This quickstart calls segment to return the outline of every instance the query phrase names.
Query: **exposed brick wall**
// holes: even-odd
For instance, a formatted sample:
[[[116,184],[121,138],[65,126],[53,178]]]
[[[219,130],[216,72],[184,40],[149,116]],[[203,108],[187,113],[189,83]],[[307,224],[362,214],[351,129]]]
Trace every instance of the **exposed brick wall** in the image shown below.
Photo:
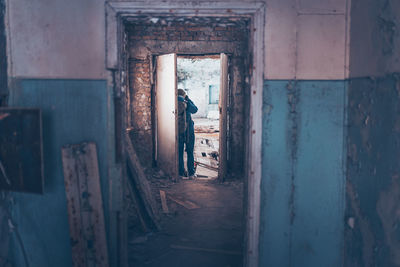
[[[246,35],[246,31],[237,27],[227,26],[228,27],[214,26],[200,27],[195,25],[183,26],[179,25],[163,26],[154,26],[134,25],[129,28],[131,40],[147,40],[170,41],[240,41],[245,40]]]
[[[150,18],[140,20],[126,26],[129,39],[130,73],[130,87],[131,119],[131,127],[140,140],[147,140],[151,143],[137,142],[137,145],[143,148],[136,148],[143,151],[140,156],[152,159],[151,104],[150,61],[153,55],[170,53],[193,54],[210,54],[229,53],[232,64],[230,79],[230,122],[229,129],[231,129],[229,137],[230,145],[228,166],[230,171],[239,176],[243,175],[244,166],[245,134],[246,116],[245,103],[249,85],[244,82],[247,70],[245,66],[248,53],[247,22],[227,19],[207,18],[195,18],[177,22],[174,18],[160,18],[156,23],[150,22]]]
[[[140,159],[142,164],[146,167],[150,167],[152,162],[152,115],[151,94],[150,71],[150,59],[145,59],[129,60],[129,70],[130,74],[129,81],[129,97],[128,118],[131,120],[127,123],[131,130],[130,135],[139,155],[141,155]]]
[[[142,131],[144,132],[151,131],[151,92],[150,75],[149,71],[150,69],[149,58],[144,60],[129,60],[129,66],[131,75],[130,76],[130,104],[133,108],[131,111],[131,120],[130,124],[133,130],[138,132]]]

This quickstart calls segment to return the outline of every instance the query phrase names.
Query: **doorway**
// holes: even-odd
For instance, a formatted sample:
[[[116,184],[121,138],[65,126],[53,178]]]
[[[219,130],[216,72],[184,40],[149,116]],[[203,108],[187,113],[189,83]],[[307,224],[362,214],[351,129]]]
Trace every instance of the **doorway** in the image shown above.
[[[206,179],[210,180],[218,178],[218,172],[220,156],[219,146],[220,128],[220,117],[219,108],[221,81],[221,55],[205,55],[203,56],[178,56],[177,65],[177,71],[178,87],[184,90],[190,99],[192,99],[198,108],[197,113],[192,115],[194,123],[195,140],[194,149],[194,160],[196,168],[196,174],[198,179]]]
[[[243,4],[238,2],[197,4],[195,6],[190,4],[183,6],[179,4],[160,2],[155,10],[154,4],[116,3],[111,3],[106,4],[107,15],[107,66],[114,69],[122,57],[118,57],[119,46],[114,45],[121,36],[117,32],[116,24],[127,22],[134,23],[145,19],[149,24],[159,22],[167,28],[171,27],[170,19],[179,21],[186,26],[210,25],[210,18],[215,21],[212,26],[216,30],[226,30],[234,32],[235,40],[242,40],[241,47],[234,48],[235,42],[224,40],[225,36],[209,36],[211,31],[198,29],[184,33],[174,30],[170,31],[163,29],[149,37],[149,32],[154,29],[136,23],[138,35],[135,42],[139,46],[144,43],[153,41],[155,45],[152,49],[133,47],[127,49],[134,55],[129,61],[153,67],[147,56],[143,56],[143,52],[147,51],[156,54],[172,52],[194,54],[202,50],[202,54],[208,54],[226,52],[234,53],[232,61],[240,60],[240,53],[247,55],[246,64],[251,64],[246,67],[235,69],[235,63],[232,64],[233,72],[245,73],[249,74],[240,81],[228,81],[232,84],[238,84],[243,88],[247,88],[245,96],[232,86],[231,110],[238,111],[247,119],[239,124],[243,128],[232,129],[229,139],[233,144],[238,134],[243,133],[242,140],[246,140],[246,147],[232,145],[232,150],[238,147],[240,153],[229,152],[229,155],[237,155],[244,159],[244,165],[236,165],[234,157],[228,157],[232,170],[236,166],[243,171],[243,177],[246,184],[244,191],[245,222],[244,255],[245,266],[257,266],[259,209],[259,184],[261,176],[261,121],[262,93],[263,49],[264,7],[262,3]],[[247,36],[240,36],[244,32],[236,31],[231,26],[236,23],[246,25]],[[144,108],[142,113],[148,116],[149,112]],[[242,107],[237,103],[241,103],[246,107],[244,113]],[[170,17],[163,20],[162,16]],[[175,37],[180,40],[170,40]],[[219,28],[218,23],[224,25]],[[152,85],[151,74],[149,80]],[[145,128],[150,130],[155,127]],[[149,146],[145,152],[149,152]],[[190,25],[191,19],[194,23]]]
[[[175,179],[178,172],[178,132],[177,92],[178,88],[184,91],[186,96],[196,107],[196,112],[190,115],[185,136],[194,121],[194,170],[197,178],[212,180],[217,178],[221,181],[225,180],[227,162],[228,132],[228,113],[227,115],[229,90],[228,83],[228,56],[224,54],[203,55],[199,56],[168,54],[155,57],[156,66],[154,75],[155,79],[155,99],[153,109],[155,113],[155,136],[154,140],[155,152],[155,162],[160,169]],[[184,168],[188,171],[188,153],[184,153]],[[186,142],[184,151],[188,151]]]

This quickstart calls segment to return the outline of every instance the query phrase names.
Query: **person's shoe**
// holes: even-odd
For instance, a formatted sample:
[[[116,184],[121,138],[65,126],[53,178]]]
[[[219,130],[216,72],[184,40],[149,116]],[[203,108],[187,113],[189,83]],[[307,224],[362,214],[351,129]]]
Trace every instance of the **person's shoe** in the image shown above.
[[[189,180],[193,180],[197,178],[197,176],[198,175],[194,174],[189,176]]]

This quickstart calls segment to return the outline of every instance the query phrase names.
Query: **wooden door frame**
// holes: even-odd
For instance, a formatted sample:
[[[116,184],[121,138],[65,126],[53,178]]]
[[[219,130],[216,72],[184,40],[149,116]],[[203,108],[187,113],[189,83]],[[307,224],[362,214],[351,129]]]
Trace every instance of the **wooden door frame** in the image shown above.
[[[246,210],[245,246],[244,266],[249,267],[258,267],[259,257],[260,197],[262,150],[262,106],[264,62],[264,50],[265,4],[261,2],[182,2],[166,2],[158,1],[149,3],[141,2],[114,2],[110,1],[105,3],[106,29],[106,68],[112,72],[124,72],[121,62],[120,46],[123,27],[123,20],[130,17],[142,16],[146,14],[153,15],[174,15],[179,17],[192,16],[237,17],[251,18],[251,27],[249,40],[250,54],[252,64],[251,68],[249,112],[249,125],[246,135],[246,157],[245,162],[247,178],[247,190],[244,197]],[[111,74],[109,80],[110,84],[116,84]],[[114,75],[114,77],[121,77],[121,75]],[[119,90],[126,90],[122,86]]]

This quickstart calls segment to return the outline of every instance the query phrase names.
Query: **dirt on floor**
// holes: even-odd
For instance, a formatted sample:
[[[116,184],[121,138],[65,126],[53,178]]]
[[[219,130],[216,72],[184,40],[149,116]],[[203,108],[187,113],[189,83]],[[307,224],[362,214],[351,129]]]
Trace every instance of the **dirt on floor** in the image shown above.
[[[181,180],[176,184],[167,179],[156,179],[151,179],[154,194],[159,204],[162,216],[160,224],[161,230],[144,233],[135,225],[131,225],[129,240],[129,266],[174,267],[237,267],[242,266],[243,258],[243,229],[244,225],[242,200],[243,196],[243,183],[239,181],[220,183],[215,180],[204,179],[188,180]],[[164,205],[164,213],[161,203],[160,190],[164,191],[166,196],[166,208]]]

